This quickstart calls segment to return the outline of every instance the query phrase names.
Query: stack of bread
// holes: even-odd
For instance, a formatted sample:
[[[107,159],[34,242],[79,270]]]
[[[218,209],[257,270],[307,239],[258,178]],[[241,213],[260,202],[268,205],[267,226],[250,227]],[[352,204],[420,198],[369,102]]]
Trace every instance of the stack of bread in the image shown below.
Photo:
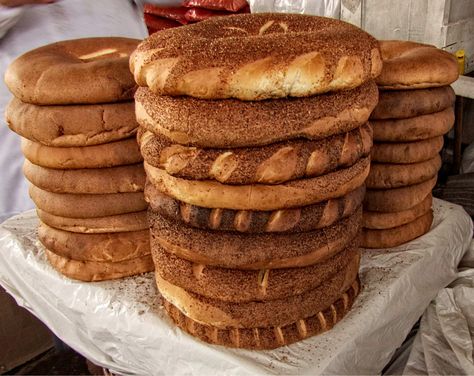
[[[146,211],[147,206],[143,194],[145,178],[141,157],[135,137],[138,126],[135,119],[133,97],[136,86],[128,69],[128,60],[139,41],[125,38],[94,38],[61,42],[42,47],[20,56],[9,67],[5,76],[6,83],[15,97],[6,109],[6,118],[11,129],[22,137],[22,150],[25,156],[24,173],[30,184],[30,195],[35,203],[40,221],[39,238],[45,247],[47,256],[52,266],[68,277],[86,281],[113,279],[153,270],[150,252]]]
[[[449,85],[458,78],[458,67],[456,59],[450,54],[431,46],[405,41],[380,41],[382,57],[384,61],[383,70],[377,81],[380,91],[378,104],[371,116],[371,122],[374,132],[374,146],[372,152],[372,166],[367,182],[367,193],[364,205],[364,226],[362,240],[362,246],[369,248],[381,248],[397,246],[414,239],[429,231],[433,217],[431,208],[432,200],[431,192],[436,183],[438,171],[442,165],[439,153],[443,145],[443,135],[449,131],[454,122],[454,107],[455,93]]]
[[[363,31],[341,21],[300,15],[253,14],[224,17],[157,33],[145,40],[131,56],[131,68],[140,87],[135,95],[137,120],[141,126],[138,137],[148,179],[144,194],[150,204],[149,214],[152,253],[155,262],[157,283],[167,313],[180,328],[209,343],[246,348],[273,348],[303,339],[329,329],[348,312],[359,290],[358,272],[360,256],[357,241],[362,218],[361,210],[372,142],[371,127],[366,123],[377,102],[378,93],[373,79],[382,70],[377,41]]]

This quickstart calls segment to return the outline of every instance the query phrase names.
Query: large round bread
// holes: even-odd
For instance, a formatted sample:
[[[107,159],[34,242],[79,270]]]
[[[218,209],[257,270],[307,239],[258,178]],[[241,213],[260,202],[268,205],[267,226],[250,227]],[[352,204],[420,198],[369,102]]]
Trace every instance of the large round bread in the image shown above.
[[[202,264],[228,268],[249,269],[254,270],[299,267],[311,265],[323,261],[346,248],[350,244],[355,242],[362,222],[362,211],[360,207],[353,215],[325,228],[307,232],[271,234],[267,233],[253,234],[244,234],[236,232],[218,232],[210,230],[203,230],[185,226],[180,223],[173,222],[153,212],[149,212],[149,220],[151,232],[151,247],[155,248],[155,243],[168,252],[192,262]]]
[[[128,62],[130,55],[140,41],[134,39],[113,37],[115,38],[89,38],[63,41],[44,46],[25,53],[10,64],[5,74],[5,82],[14,96],[25,102],[45,105],[91,103],[103,103],[114,102],[132,99],[135,85],[133,78],[128,69]]]
[[[336,323],[340,321],[351,308],[354,301],[360,290],[360,283],[357,278],[349,289],[326,309],[304,319],[300,319],[288,325],[281,327],[260,327],[248,329],[230,328],[222,329],[196,321],[188,317],[178,308],[165,299],[163,299],[164,306],[168,314],[178,327],[192,335],[208,343],[230,347],[253,349],[271,349],[290,344],[321,333],[331,329]]]
[[[141,163],[132,165],[106,168],[90,169],[63,170],[47,168],[35,165],[25,159],[23,167],[23,171],[27,179],[34,185],[46,191],[58,193],[95,194],[120,193],[133,192],[143,192],[145,183],[145,172]]]
[[[401,245],[427,233],[430,229],[433,218],[432,210],[429,210],[427,213],[406,224],[397,227],[386,229],[362,229],[361,246],[367,248],[386,248],[395,247]]]
[[[38,229],[38,238],[45,247],[57,255],[78,261],[113,262],[119,262],[145,256],[151,254],[150,249],[149,234],[148,230],[109,233],[95,234],[88,234],[72,232],[57,229],[41,223]]]
[[[44,167],[58,169],[73,169],[96,168],[102,168],[133,164],[141,162],[142,159],[136,139],[132,137],[121,141],[110,142],[105,144],[81,147],[54,147],[48,146],[23,138],[21,141],[21,148],[24,155],[31,163]]]
[[[430,193],[422,202],[409,209],[397,212],[391,212],[387,213],[371,211],[363,211],[363,227],[367,229],[372,229],[376,230],[394,228],[411,222],[431,210],[432,202],[432,196]]]
[[[458,66],[457,59],[451,54],[433,46],[429,45],[406,41],[386,40],[388,41],[380,41],[380,48],[382,53],[383,65],[383,69],[376,81],[379,87],[383,89],[412,89],[438,87],[448,85],[455,81],[458,77]]]
[[[334,19],[293,14],[247,14],[220,18],[215,18],[186,27],[170,29],[154,34],[140,44],[129,60],[136,82],[141,86],[147,86],[155,93],[161,95],[184,95],[208,99],[237,98],[241,100],[257,100],[290,96],[301,97],[337,90],[342,90],[356,87],[380,74],[382,62],[377,41],[368,34],[353,25]]]
[[[422,202],[431,192],[437,181],[437,174],[430,179],[424,182],[405,187],[389,189],[381,189],[377,190],[367,189],[364,201],[364,209],[368,211],[385,212],[398,212],[410,209]]]
[[[396,143],[392,142],[380,143],[374,143],[371,153],[371,162],[390,163],[399,163],[408,164],[426,161],[435,157],[436,157],[441,150],[444,142],[443,135],[419,141]]]
[[[410,90],[384,91],[380,91],[379,96],[379,101],[371,115],[371,119],[390,119],[407,118],[439,112],[454,105],[455,99],[455,94],[453,89],[449,86],[442,86],[444,87],[426,89]]]
[[[256,183],[275,184],[306,177],[320,176],[338,169],[351,166],[361,158],[368,155],[372,147],[372,131],[370,125],[367,124],[348,133],[332,136],[319,141],[297,140],[282,142],[261,147],[225,149],[200,148],[175,144],[163,137],[154,136],[151,132],[140,129],[138,136],[141,151],[147,163],[164,170],[169,174],[181,178],[195,180],[216,180],[222,183],[231,184],[252,184]]]
[[[351,90],[305,98],[290,98],[283,100],[270,100],[258,102],[245,102],[233,99],[214,101],[201,100],[187,97],[177,97],[157,96],[145,88],[139,88],[135,96],[137,121],[144,127],[155,134],[162,134],[173,142],[184,145],[218,148],[230,148],[267,145],[276,142],[298,138],[321,139],[332,135],[346,132],[365,124],[377,102],[378,92],[375,82],[369,82],[361,86]]]
[[[453,108],[449,107],[446,109],[436,113],[404,119],[388,120],[373,120],[370,122],[373,128],[373,137],[375,142],[403,142],[418,141],[444,135],[449,132],[454,123],[454,112]]]
[[[59,147],[78,147],[101,144],[128,138],[136,133],[138,125],[136,121],[133,102],[92,105],[58,106],[41,106],[24,103],[14,98],[10,102],[5,111],[5,116],[10,129],[25,138],[45,145]]]
[[[221,328],[248,328],[282,326],[287,325],[299,319],[303,319],[311,316],[315,313],[328,307],[345,291],[349,288],[357,277],[359,266],[359,257],[355,258],[339,272],[324,281],[317,287],[297,295],[292,295],[279,299],[263,301],[253,301],[240,303],[228,302],[204,297],[183,289],[164,280],[155,272],[158,289],[163,297],[175,305],[189,317],[199,322]]]
[[[305,206],[333,198],[340,197],[354,190],[363,184],[369,172],[370,166],[370,157],[365,157],[349,168],[343,169],[318,177],[296,180],[277,185],[269,185],[259,184],[234,186],[236,185],[226,185],[213,181],[195,181],[172,177],[162,170],[145,163],[145,169],[148,178],[155,187],[163,193],[188,204],[210,208],[222,208],[238,210],[274,210]]]
[[[62,274],[69,278],[87,282],[110,280],[117,279],[153,271],[154,267],[151,255],[119,262],[105,262],[79,261],[66,258],[58,255],[47,249],[45,251],[48,259],[52,267]]]
[[[395,188],[407,186],[420,183],[427,180],[436,175],[440,168],[442,162],[440,156],[436,155],[435,157],[429,160],[421,162],[409,164],[398,164],[372,163],[370,171],[366,181],[367,188],[372,189],[380,189]]]
[[[40,209],[37,209],[37,213],[40,220],[47,225],[51,227],[70,232],[85,233],[106,233],[119,232],[138,231],[148,229],[147,215],[145,210],[139,212],[135,212],[110,216],[91,218],[70,218],[61,216],[57,216],[46,212]]]
[[[53,215],[70,218],[92,218],[116,215],[142,211],[146,209],[148,205],[144,199],[143,192],[120,193],[108,194],[80,194],[58,193],[49,192],[41,189],[31,184],[29,191],[31,198],[38,208]]]
[[[315,288],[335,274],[339,272],[355,258],[360,258],[360,252],[358,248],[352,245],[325,261],[306,267],[298,268],[276,269],[246,270],[222,268],[201,264],[196,264],[176,256],[154,245],[152,253],[158,275],[166,281],[181,288],[208,298],[231,302],[263,301],[268,300],[282,299],[286,297],[299,294]]]
[[[338,221],[353,214],[362,203],[365,193],[365,186],[360,187],[344,196],[303,207],[289,209],[270,211],[235,210],[218,208],[212,209],[188,204],[174,199],[159,192],[153,185],[148,182],[145,188],[145,199],[150,203],[150,209],[168,219],[198,228],[222,231],[237,231],[247,233],[278,232],[302,232],[314,230],[332,225]]]

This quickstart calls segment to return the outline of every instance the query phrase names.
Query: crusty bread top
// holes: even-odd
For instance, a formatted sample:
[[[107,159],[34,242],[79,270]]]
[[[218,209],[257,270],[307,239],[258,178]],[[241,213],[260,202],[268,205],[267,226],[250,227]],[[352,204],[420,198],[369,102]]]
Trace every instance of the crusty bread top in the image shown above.
[[[407,41],[388,40],[379,42],[382,54],[383,66],[382,72],[376,81],[380,88],[385,89],[411,89],[437,87],[448,85],[455,81],[459,77],[457,59],[449,53],[430,45],[423,44]]]
[[[113,37],[109,38],[89,38],[63,41],[44,46],[30,51],[19,57],[9,66],[5,74],[5,82],[12,93],[24,102],[38,104],[65,104],[88,103],[100,103],[130,100],[133,96],[135,84],[128,68],[128,58],[137,45],[139,41],[134,39]]]
[[[361,29],[342,21],[326,18],[293,14],[245,14],[212,19],[199,23],[156,33],[141,43],[131,57],[130,65],[139,86],[147,86],[154,92],[161,95],[187,95],[206,99],[237,98],[243,100],[257,100],[293,96],[302,97],[330,91],[353,88],[377,76],[381,70],[381,58],[377,41]]]

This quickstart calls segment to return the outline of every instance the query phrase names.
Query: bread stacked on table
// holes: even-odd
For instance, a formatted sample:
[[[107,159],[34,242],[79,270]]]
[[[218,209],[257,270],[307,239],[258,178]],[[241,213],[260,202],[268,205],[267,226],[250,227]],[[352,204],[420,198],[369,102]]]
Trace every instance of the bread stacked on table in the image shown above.
[[[396,246],[417,238],[429,231],[433,217],[431,208],[432,200],[431,192],[436,183],[438,171],[442,165],[439,153],[443,145],[443,137],[451,128],[454,122],[454,107],[455,93],[449,85],[458,78],[458,67],[456,59],[448,53],[431,46],[405,41],[380,41],[384,63],[382,72],[377,81],[380,91],[378,104],[371,116],[371,123],[374,133],[374,145],[371,156],[372,160],[371,170],[366,183],[367,192],[364,204],[364,226],[362,240],[362,246],[369,248],[382,248]]]
[[[360,29],[336,20],[299,15],[253,14],[226,17],[157,33],[141,43],[131,58],[131,68],[140,87],[135,95],[137,120],[141,126],[138,137],[147,175],[145,195],[150,204],[151,247],[155,263],[157,284],[169,316],[182,329],[207,342],[233,347],[254,348],[274,348],[303,339],[329,329],[348,312],[359,290],[358,272],[360,256],[357,241],[362,218],[361,211],[373,134],[367,120],[377,101],[377,88],[372,80],[382,70],[377,41]]]
[[[24,173],[30,184],[30,195],[35,203],[40,221],[39,238],[45,247],[47,256],[53,267],[68,277],[86,281],[113,279],[153,270],[150,252],[144,195],[145,174],[135,137],[137,126],[134,113],[133,97],[135,84],[128,68],[128,57],[139,41],[125,38],[94,38],[60,42],[33,50],[16,59],[7,70],[5,77],[6,84],[15,96],[6,110],[6,118],[11,129],[22,137],[22,149],[25,156]]]

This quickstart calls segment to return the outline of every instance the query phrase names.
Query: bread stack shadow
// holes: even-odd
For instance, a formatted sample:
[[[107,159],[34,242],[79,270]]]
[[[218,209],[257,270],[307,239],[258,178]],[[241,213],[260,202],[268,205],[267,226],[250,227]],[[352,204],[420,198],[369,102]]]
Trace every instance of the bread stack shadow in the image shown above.
[[[454,122],[454,106],[455,94],[449,84],[457,79],[457,63],[455,58],[448,53],[429,46],[411,42],[393,41],[381,41],[381,47],[384,64],[382,72],[377,81],[380,91],[378,104],[371,116],[371,121],[374,131],[374,146],[371,155],[372,159],[371,170],[366,182],[367,192],[364,204],[364,226],[361,246],[369,248],[382,248],[398,246],[422,235],[429,231],[433,220],[431,192],[436,183],[438,171],[441,167],[441,159],[439,153],[443,146],[443,137],[451,128]]]
[[[329,329],[349,311],[359,291],[358,273],[360,256],[357,239],[361,225],[364,182],[369,170],[372,132],[367,120],[377,101],[377,87],[371,79],[379,73],[377,42],[361,31],[338,21],[291,15],[252,15],[221,18],[188,27],[167,30],[153,35],[140,45],[130,60],[139,87],[135,96],[137,119],[140,125],[138,138],[147,176],[145,195],[148,202],[152,253],[155,264],[157,285],[169,316],[180,328],[208,343],[254,349],[273,348],[292,343]],[[269,89],[231,95],[206,92],[207,76],[186,81],[185,76],[197,73],[199,56],[210,67],[223,57],[209,47],[193,55],[193,39],[193,33],[209,36],[219,30],[224,40],[243,28],[249,33],[267,33],[266,43],[269,47],[282,38],[290,38],[285,31],[304,26],[311,29],[347,27],[361,39],[364,46],[357,63],[364,67],[361,80],[354,85],[352,72],[347,72],[348,90],[316,95],[307,93],[299,98],[286,98]],[[347,46],[336,52],[330,46],[322,52],[326,59],[343,59]],[[174,54],[173,47],[184,54],[175,68],[166,57]],[[216,78],[206,69],[211,87]],[[291,51],[284,61],[298,58]],[[244,57],[251,50],[234,51]],[[301,53],[312,51],[313,46],[308,45]],[[301,68],[304,75],[311,62]],[[224,65],[234,63],[231,59],[220,63]],[[336,83],[337,73],[329,74]],[[154,50],[165,43],[167,48]]]
[[[22,137],[22,150],[25,156],[24,173],[30,184],[30,195],[37,207],[37,214],[40,219],[39,239],[46,249],[47,256],[52,266],[67,277],[87,281],[95,281],[119,278],[153,270],[150,252],[145,200],[143,194],[145,178],[141,157],[135,137],[138,126],[135,119],[133,97],[135,85],[128,69],[128,57],[139,41],[123,38],[94,38],[60,42],[33,50],[16,59],[10,66],[6,74],[6,82],[15,97],[7,107],[6,116],[10,128]]]

